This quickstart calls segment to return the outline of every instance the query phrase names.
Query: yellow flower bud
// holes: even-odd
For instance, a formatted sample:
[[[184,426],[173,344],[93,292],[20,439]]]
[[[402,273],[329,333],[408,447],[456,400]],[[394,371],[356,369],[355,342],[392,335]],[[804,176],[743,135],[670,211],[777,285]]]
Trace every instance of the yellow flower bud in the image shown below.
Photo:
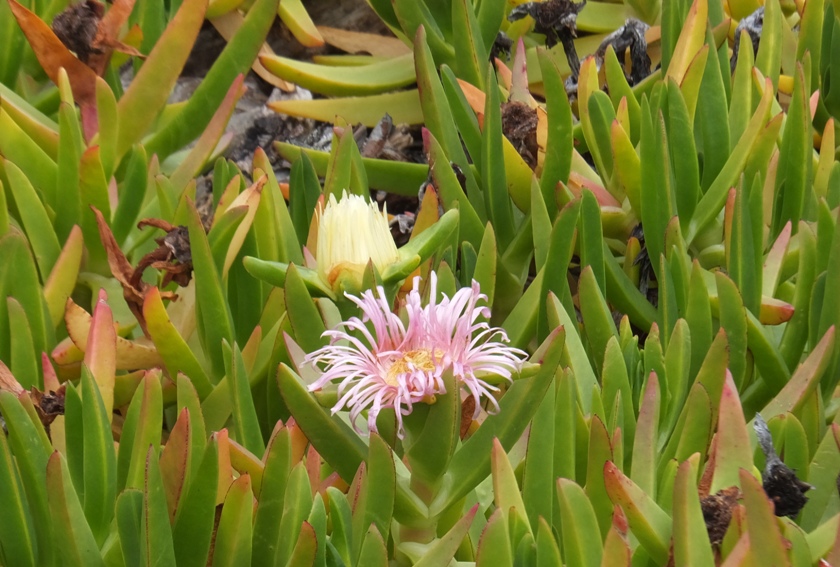
[[[331,289],[336,290],[340,287],[347,289],[357,289],[361,287],[362,276],[368,263],[372,261],[379,272],[399,260],[399,255],[396,245],[391,235],[386,211],[380,211],[377,205],[358,195],[349,195],[344,191],[339,201],[331,194],[324,210],[320,210],[316,251],[317,269],[321,278]]]

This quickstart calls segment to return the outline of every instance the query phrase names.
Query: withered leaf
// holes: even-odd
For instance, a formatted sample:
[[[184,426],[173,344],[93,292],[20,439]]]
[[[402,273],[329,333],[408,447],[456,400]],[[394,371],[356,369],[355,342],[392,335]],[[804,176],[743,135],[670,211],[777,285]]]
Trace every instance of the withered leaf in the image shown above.
[[[165,231],[166,235],[155,240],[159,247],[142,258],[138,264],[134,275],[137,279],[142,276],[142,271],[147,267],[163,270],[165,274],[162,284],[163,287],[173,280],[182,287],[188,286],[192,270],[192,260],[188,228],[184,226],[176,226],[160,219],[147,218],[140,221],[137,226],[142,229],[147,226],[158,228]]]
[[[130,282],[134,270],[117,243],[107,222],[101,212],[95,207],[91,205],[91,208],[95,215],[101,240],[107,254],[109,266],[113,276],[118,280],[123,287],[124,292],[124,296],[130,307],[134,303],[138,302],[142,305],[144,296],[143,289],[134,287]]]
[[[25,391],[22,386],[14,376],[8,367],[0,360],[0,390],[8,391],[16,395],[19,395]]]
[[[96,218],[101,240],[107,254],[109,266],[113,276],[121,283],[125,300],[144,332],[148,337],[143,309],[146,294],[151,286],[142,280],[143,271],[148,267],[167,271],[162,286],[174,281],[182,286],[187,285],[192,269],[192,264],[173,264],[174,253],[163,243],[165,239],[156,239],[160,247],[142,258],[134,269],[120,248],[107,222],[101,212],[93,206],[91,206]],[[158,219],[145,219],[137,226],[154,226],[168,231],[180,229]],[[178,298],[174,293],[161,291],[161,297],[172,300]]]
[[[66,47],[75,53],[79,60],[86,64],[99,76],[104,76],[114,50],[138,56],[143,56],[135,48],[124,44],[117,37],[133,9],[136,0],[116,0],[106,14],[104,5],[97,0],[85,0],[76,4],[72,4],[54,18],[52,28],[56,35]]]
[[[412,52],[401,40],[394,37],[385,36],[324,26],[317,26],[318,31],[327,43],[343,51],[350,53],[368,53],[375,56],[392,57]]]
[[[42,67],[53,82],[58,83],[59,71],[62,67],[66,70],[75,100],[82,107],[95,108],[95,99],[96,73],[71,53],[48,25],[35,14],[14,0],[8,0],[10,8]]]
[[[469,433],[473,422],[473,417],[476,405],[474,397],[468,396],[463,400],[461,410],[461,421],[459,431],[460,438],[464,440]]]
[[[96,34],[92,42],[92,47],[100,53],[91,57],[88,63],[98,75],[103,76],[114,50],[135,56],[144,56],[133,47],[118,40],[120,30],[127,21],[135,5],[135,0],[115,0],[99,23]]]
[[[65,414],[65,386],[62,386],[56,391],[43,392],[33,387],[29,393],[41,421],[45,428],[49,428],[49,425],[59,416]]]
[[[7,391],[19,398],[29,396],[33,404],[41,422],[48,433],[50,424],[54,421],[57,416],[64,414],[65,387],[63,385],[56,391],[45,392],[33,387],[29,391],[25,390],[5,364],[0,360],[0,390]]]

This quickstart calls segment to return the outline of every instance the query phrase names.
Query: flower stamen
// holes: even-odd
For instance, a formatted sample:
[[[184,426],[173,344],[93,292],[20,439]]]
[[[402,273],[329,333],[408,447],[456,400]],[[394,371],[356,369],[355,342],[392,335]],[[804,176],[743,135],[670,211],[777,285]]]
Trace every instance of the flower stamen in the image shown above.
[[[395,387],[399,387],[399,376],[415,371],[426,372],[431,372],[435,370],[435,365],[432,359],[432,355],[428,349],[415,349],[401,355],[398,359],[394,360],[386,372],[385,381],[388,385]]]

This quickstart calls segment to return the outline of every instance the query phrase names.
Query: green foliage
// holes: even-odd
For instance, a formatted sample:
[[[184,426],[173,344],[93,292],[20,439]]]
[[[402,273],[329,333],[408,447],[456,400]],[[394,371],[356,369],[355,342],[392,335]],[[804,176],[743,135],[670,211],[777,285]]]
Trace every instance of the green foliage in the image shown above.
[[[371,0],[374,9],[411,50],[356,69],[262,55],[262,72],[332,96],[379,94],[366,100],[324,99],[294,108],[373,125],[384,110],[420,124],[428,166],[363,157],[347,124],[328,154],[278,143],[280,153],[294,163],[289,188],[280,184],[264,151],[256,152],[250,177],[214,152],[276,13],[305,44],[323,41],[298,1],[256,0],[241,15],[237,2],[146,2],[126,18],[144,33],[135,79],[124,92],[116,84],[117,61],[97,74],[51,43],[60,66],[27,33],[62,9],[62,3],[38,4],[24,18],[18,4],[0,3],[0,291],[0,409],[6,428],[0,439],[0,562],[4,565],[450,565],[614,565],[813,564],[838,558],[840,423],[837,409],[840,258],[840,167],[836,161],[837,74],[832,58],[840,33],[836,2],[767,2],[758,52],[746,35],[727,41],[727,14],[739,21],[758,9],[758,1],[589,3],[578,19],[577,53],[586,57],[630,15],[652,24],[647,53],[662,69],[632,85],[621,48],[606,46],[598,59],[585,57],[572,81],[563,48],[543,49],[527,18],[510,23],[502,0]],[[485,317],[530,357],[509,383],[497,378],[499,412],[471,412],[451,371],[434,403],[415,402],[400,439],[393,407],[379,413],[379,434],[360,435],[337,406],[336,388],[308,391],[320,371],[306,357],[329,342],[324,333],[360,311],[346,296],[379,286],[396,307],[416,274],[427,282],[431,271],[448,297],[476,281],[493,311]],[[411,239],[387,265],[342,266],[318,257],[317,238],[339,237],[320,230],[319,199],[380,190],[412,196],[429,178]],[[230,40],[193,99],[177,107],[165,103],[206,15]],[[758,451],[753,415],[764,417],[780,460],[815,490],[805,507],[779,519],[783,502],[760,480],[776,456]],[[520,104],[535,116],[536,155],[528,155],[507,120],[510,104]],[[500,30],[519,41],[510,63],[488,60]],[[208,208],[198,204],[194,176],[213,168]],[[730,508],[732,524],[712,526],[703,510],[714,505]],[[188,237],[189,267],[180,243],[155,244],[162,235]],[[736,41],[740,55],[730,74],[728,55]]]

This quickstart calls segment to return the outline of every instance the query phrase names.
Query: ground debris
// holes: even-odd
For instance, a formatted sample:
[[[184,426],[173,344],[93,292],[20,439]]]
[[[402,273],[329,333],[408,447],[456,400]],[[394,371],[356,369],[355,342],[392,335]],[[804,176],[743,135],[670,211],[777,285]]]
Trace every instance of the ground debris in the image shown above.
[[[150,219],[142,219],[137,226],[141,229],[148,226],[158,228],[165,231],[167,235],[154,239],[159,247],[141,258],[132,276],[131,280],[137,288],[143,273],[147,267],[161,270],[165,273],[161,286],[165,287],[168,283],[173,281],[182,287],[186,287],[191,279],[192,269],[192,260],[188,230],[186,226],[176,226],[160,219]]]
[[[70,50],[74,52],[80,61],[87,64],[91,55],[101,53],[101,50],[93,45],[97,32],[99,23],[104,13],[104,6],[95,0],[86,0],[79,3],[71,5],[54,17],[52,24],[53,31],[62,43]]]
[[[631,85],[636,85],[651,74],[651,62],[647,49],[647,42],[645,35],[649,27],[646,23],[634,18],[626,19],[626,23],[604,39],[596,51],[595,56],[599,66],[603,63],[608,46],[612,46],[615,51],[619,61],[623,64],[626,51],[630,50],[631,70],[629,81]]]
[[[573,82],[576,84],[580,69],[580,60],[573,41],[577,36],[576,22],[578,13],[586,6],[586,0],[576,3],[570,0],[548,0],[544,2],[528,2],[521,4],[513,9],[508,16],[508,21],[515,21],[530,15],[535,21],[534,32],[546,35],[546,47],[551,48],[558,43],[562,44],[572,74]]]
[[[766,460],[766,465],[762,473],[763,487],[767,495],[774,503],[774,509],[777,516],[795,518],[809,500],[805,493],[813,488],[813,486],[799,479],[794,472],[780,459],[776,453],[768,426],[760,414],[756,414],[754,428]]]
[[[741,32],[746,32],[749,36],[751,40],[754,54],[758,52],[759,45],[763,28],[765,8],[761,6],[751,14],[740,21],[735,29],[734,38],[733,54],[730,60],[731,72],[734,72],[736,67],[740,49],[740,42]]]
[[[737,506],[741,493],[737,486],[733,486],[701,498],[701,508],[711,544],[715,546],[720,545],[729,526],[733,513],[733,509]]]
[[[501,104],[501,114],[503,134],[511,143],[532,170],[536,168],[538,160],[538,151],[537,134],[538,116],[536,110],[524,103],[516,101],[511,101]]]

